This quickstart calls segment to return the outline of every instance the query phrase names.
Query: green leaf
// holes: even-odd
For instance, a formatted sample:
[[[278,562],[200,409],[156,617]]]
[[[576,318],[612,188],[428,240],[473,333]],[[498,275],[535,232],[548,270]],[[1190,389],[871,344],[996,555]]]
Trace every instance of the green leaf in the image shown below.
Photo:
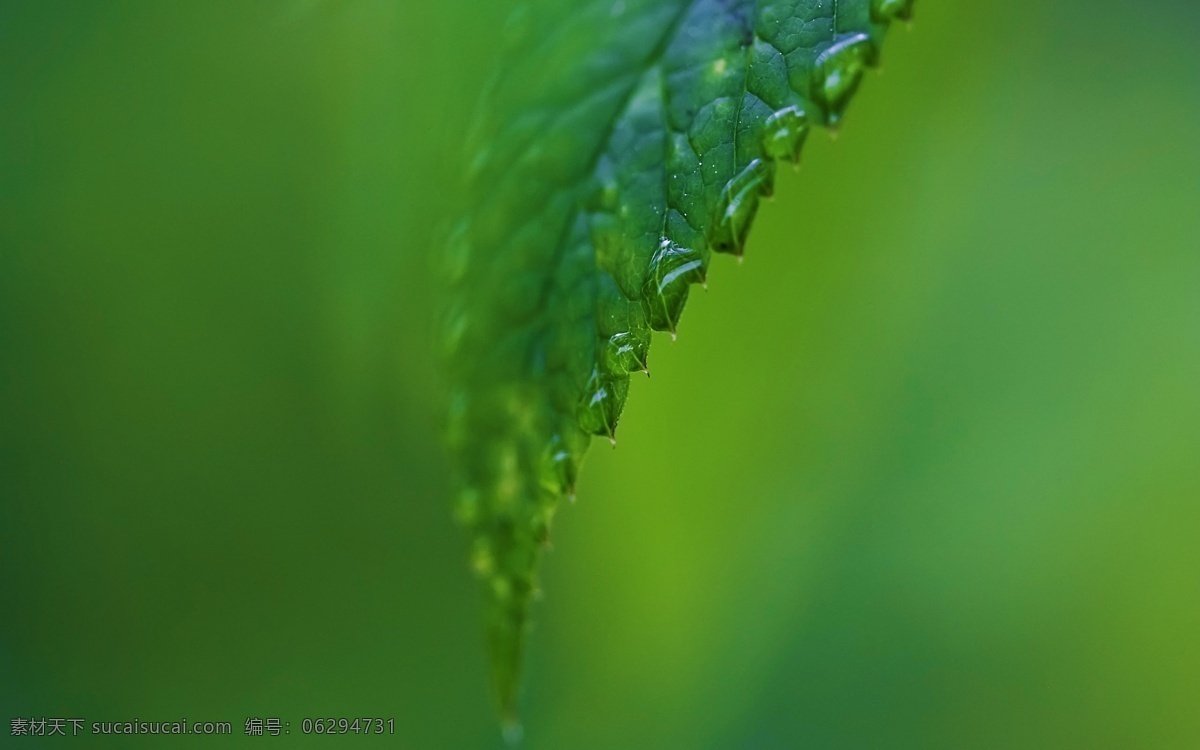
[[[469,210],[452,232],[443,260],[452,291],[441,336],[451,377],[448,437],[460,475],[456,514],[472,533],[472,565],[486,596],[486,626],[496,692],[506,719],[515,722],[518,678],[541,552],[549,544],[552,518],[564,497],[573,497],[581,461],[593,434],[613,438],[633,373],[646,370],[652,330],[675,332],[692,284],[705,281],[712,253],[742,254],[761,197],[771,194],[777,161],[795,162],[811,126],[836,127],[866,68],[875,64],[888,21],[909,15],[912,0],[605,0],[579,3],[546,2],[515,15],[503,32],[507,58],[493,77],[471,136],[467,187]]]

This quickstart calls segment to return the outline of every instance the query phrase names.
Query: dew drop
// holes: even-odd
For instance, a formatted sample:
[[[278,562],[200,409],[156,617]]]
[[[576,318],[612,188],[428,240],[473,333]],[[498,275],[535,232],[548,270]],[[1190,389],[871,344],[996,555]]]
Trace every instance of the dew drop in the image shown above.
[[[649,344],[649,336],[630,331],[616,333],[605,342],[601,360],[605,371],[615,374],[623,374],[647,370],[647,360]]]
[[[775,112],[767,118],[764,126],[763,141],[763,150],[768,157],[775,160],[786,160],[793,163],[799,163],[801,149],[809,131],[807,114],[797,106],[793,105]]]
[[[761,195],[770,195],[773,191],[773,167],[760,159],[755,159],[736,176],[728,182],[722,192],[718,221],[711,241],[714,251],[732,253],[739,256],[743,253],[745,241],[758,207],[758,200]]]
[[[549,442],[543,458],[541,472],[541,485],[556,496],[569,495],[574,493],[577,479],[579,462],[569,448],[561,435],[556,433]]]
[[[580,428],[589,434],[613,437],[628,390],[628,376],[605,374],[594,368],[577,409],[577,417]]]
[[[897,18],[907,21],[911,19],[914,0],[871,0],[871,16],[877,23],[884,23]]]
[[[704,280],[705,274],[704,262],[700,253],[692,249],[680,246],[664,238],[651,260],[649,271],[642,292],[642,298],[648,321],[653,329],[674,332],[689,292],[689,284]]]
[[[877,56],[875,47],[869,36],[863,32],[845,36],[836,41],[817,57],[814,72],[816,78],[815,85],[817,96],[827,108],[828,125],[833,126],[838,123],[850,98],[859,85],[865,68],[874,64]]]

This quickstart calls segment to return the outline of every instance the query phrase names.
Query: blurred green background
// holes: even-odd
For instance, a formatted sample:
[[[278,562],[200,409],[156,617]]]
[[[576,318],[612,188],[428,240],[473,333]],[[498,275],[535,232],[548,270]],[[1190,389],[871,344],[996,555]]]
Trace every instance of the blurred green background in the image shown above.
[[[764,205],[744,267],[716,258],[707,294],[694,294],[676,342],[656,340],[652,380],[635,382],[616,451],[594,446],[575,504],[560,514],[530,655],[525,704],[528,748],[1200,748],[1200,138],[1200,10],[1191,2],[922,1],[913,31],[895,30],[836,142],[817,134],[799,173],[781,172],[775,203]],[[495,59],[495,29],[512,3],[333,0],[162,2],[6,0],[0,13],[0,715],[233,722],[236,739],[63,739],[101,747],[285,743],[239,736],[247,716],[291,721],[290,746],[499,747],[464,539],[449,518],[430,330],[436,291],[426,271],[440,221],[456,209],[461,143],[473,101]],[[394,716],[393,739],[300,737],[303,716]],[[7,736],[0,746],[54,745]]]

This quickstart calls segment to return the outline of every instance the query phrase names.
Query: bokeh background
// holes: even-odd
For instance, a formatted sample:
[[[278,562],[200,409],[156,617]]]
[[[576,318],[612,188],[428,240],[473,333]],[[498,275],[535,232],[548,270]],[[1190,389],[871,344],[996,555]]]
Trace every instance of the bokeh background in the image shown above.
[[[1200,11],[1193,2],[923,0],[913,30],[896,29],[835,143],[819,133],[761,213],[745,266],[715,258],[707,294],[694,293],[676,342],[655,341],[652,380],[635,382],[616,451],[594,446],[574,505],[560,514],[529,660],[525,706],[528,748],[1200,748],[1200,138]],[[436,290],[427,272],[440,221],[456,208],[462,140],[473,101],[495,60],[495,31],[511,2],[339,0],[160,2],[9,0],[0,4],[0,715],[233,722],[235,738],[20,740],[2,728],[1,746],[206,747],[233,743],[431,748],[499,748],[464,538],[450,520],[436,409],[439,376],[429,353]],[[392,739],[300,737],[304,716],[394,716]],[[246,717],[279,717],[292,724],[287,741],[240,737]]]

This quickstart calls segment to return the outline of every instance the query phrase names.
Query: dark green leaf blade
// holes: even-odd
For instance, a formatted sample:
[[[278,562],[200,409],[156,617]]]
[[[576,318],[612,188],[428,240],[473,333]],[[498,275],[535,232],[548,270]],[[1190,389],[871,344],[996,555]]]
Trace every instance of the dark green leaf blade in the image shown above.
[[[506,720],[515,722],[518,678],[541,551],[548,545],[552,518],[563,497],[572,497],[580,465],[592,435],[614,436],[632,373],[646,369],[652,330],[675,332],[692,284],[705,280],[712,252],[741,255],[761,197],[771,194],[777,161],[796,161],[811,125],[836,127],[866,68],[875,64],[888,21],[911,13],[909,0],[605,0],[574,5],[548,2],[515,15],[505,31],[508,58],[493,78],[471,138],[467,213],[453,231],[445,253],[445,273],[452,287],[442,335],[451,378],[448,437],[460,474],[456,514],[472,533],[472,567],[483,583],[494,684]]]

